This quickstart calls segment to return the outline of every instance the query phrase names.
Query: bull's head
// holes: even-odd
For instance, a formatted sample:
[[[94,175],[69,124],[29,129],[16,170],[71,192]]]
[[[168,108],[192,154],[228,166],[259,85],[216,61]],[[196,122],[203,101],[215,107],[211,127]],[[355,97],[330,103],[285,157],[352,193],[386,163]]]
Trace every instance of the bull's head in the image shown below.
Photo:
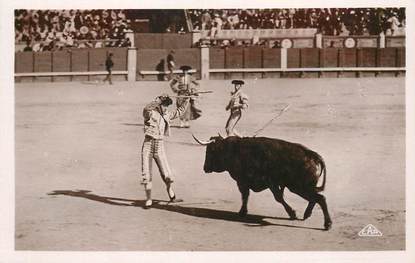
[[[226,170],[226,163],[228,154],[226,148],[226,141],[222,136],[217,136],[211,137],[209,141],[203,141],[196,138],[192,133],[193,138],[201,145],[206,146],[206,153],[204,166],[204,170],[206,173],[217,172],[222,172]]]

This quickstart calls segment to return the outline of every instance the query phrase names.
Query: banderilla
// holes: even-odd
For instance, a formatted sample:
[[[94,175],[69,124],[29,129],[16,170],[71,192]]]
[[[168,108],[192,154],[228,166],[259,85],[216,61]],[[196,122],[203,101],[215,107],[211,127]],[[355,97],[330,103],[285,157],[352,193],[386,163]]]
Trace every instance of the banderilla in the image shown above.
[[[213,93],[213,91],[211,90],[208,90],[204,91],[197,91],[192,94],[200,94]]]
[[[291,104],[287,104],[284,108],[280,110],[276,116],[275,116],[269,121],[261,128],[254,133],[253,137],[255,137],[263,130],[268,126],[277,118],[282,115],[285,111],[287,111],[290,105]]]
[[[180,98],[195,98],[199,97],[198,94],[204,94],[213,93],[213,91],[209,90],[207,91],[202,91],[194,92],[189,95],[174,95],[169,97]]]

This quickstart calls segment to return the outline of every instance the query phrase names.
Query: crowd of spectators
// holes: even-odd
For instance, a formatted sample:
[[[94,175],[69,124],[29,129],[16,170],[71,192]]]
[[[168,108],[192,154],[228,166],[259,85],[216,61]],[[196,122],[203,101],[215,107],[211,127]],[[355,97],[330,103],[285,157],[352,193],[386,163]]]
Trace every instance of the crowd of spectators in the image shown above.
[[[386,35],[396,35],[405,28],[406,20],[404,8],[312,8],[308,9],[197,9],[187,10],[187,16],[193,26],[193,31],[208,31],[210,37],[214,37],[220,30],[229,29],[279,29],[302,28],[315,28],[323,35],[343,36],[352,35],[377,35],[383,32]],[[15,41],[19,44],[25,44],[25,51],[52,51],[67,48],[116,47],[127,47],[131,45],[130,39],[126,38],[126,32],[131,31],[132,23],[126,14],[129,10],[110,10],[15,10]],[[174,13],[176,18],[171,21],[165,21],[169,14],[169,10],[165,10],[158,16],[153,17],[151,23],[158,27],[169,26],[166,32],[185,33],[187,30],[183,24],[184,22],[177,18],[178,14]],[[163,26],[158,25],[164,21]],[[171,28],[175,28],[172,32]]]
[[[78,48],[99,47],[127,47],[131,45],[130,40],[126,37],[126,33],[129,29],[130,21],[127,19],[123,10],[15,10],[15,43],[26,43],[25,51],[51,51],[74,47]]]
[[[209,30],[212,37],[219,31],[223,29],[279,29],[302,28],[317,28],[319,32],[325,35],[377,35],[382,32],[387,35],[395,35],[400,27],[405,27],[405,8],[329,8],[316,9],[311,9],[207,9],[201,10],[197,9],[189,10],[189,14],[192,21],[194,31],[203,30]]]

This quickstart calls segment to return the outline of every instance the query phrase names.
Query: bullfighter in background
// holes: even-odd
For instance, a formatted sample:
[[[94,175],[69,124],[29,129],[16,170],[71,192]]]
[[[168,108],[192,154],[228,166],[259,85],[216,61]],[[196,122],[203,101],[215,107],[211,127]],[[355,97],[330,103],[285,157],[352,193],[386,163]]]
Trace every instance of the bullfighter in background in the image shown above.
[[[226,108],[227,111],[230,110],[230,115],[227,121],[225,129],[226,129],[227,136],[235,136],[242,137],[235,128],[236,125],[239,121],[242,115],[242,110],[248,109],[248,96],[244,93],[243,93],[241,89],[245,82],[241,80],[233,80],[231,84],[234,84],[234,89],[231,93],[231,97],[229,102]]]
[[[113,55],[113,53],[109,53],[106,59],[105,64],[106,69],[107,73],[107,75],[103,82],[108,81],[109,81],[109,84],[112,85],[112,69],[114,65],[114,63],[112,59]]]
[[[188,107],[185,112],[180,118],[180,128],[190,128],[190,120],[195,120],[201,116],[201,111],[198,107],[197,102],[197,98],[199,94],[197,87],[200,85],[193,76],[188,71],[192,68],[189,66],[183,66],[179,68],[183,71],[178,77],[172,79],[169,84],[173,92],[177,94],[176,104],[177,106],[182,104],[184,99],[188,96],[190,97],[190,102]]]

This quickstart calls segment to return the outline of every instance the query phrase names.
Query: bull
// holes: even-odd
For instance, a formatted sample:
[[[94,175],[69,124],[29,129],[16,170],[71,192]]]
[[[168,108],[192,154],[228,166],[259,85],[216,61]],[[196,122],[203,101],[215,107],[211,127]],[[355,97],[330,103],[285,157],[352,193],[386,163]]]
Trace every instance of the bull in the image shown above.
[[[207,147],[204,165],[204,170],[206,173],[227,171],[236,182],[242,197],[242,205],[238,215],[243,217],[247,215],[248,211],[247,207],[250,191],[259,192],[268,189],[272,192],[275,200],[283,205],[291,220],[297,219],[296,212],[284,201],[283,193],[285,188],[305,199],[309,202],[303,216],[304,220],[310,217],[313,209],[316,203],[321,207],[324,217],[324,230],[330,229],[332,222],[329,214],[325,197],[320,192],[324,190],[326,182],[326,166],[322,157],[317,153],[300,144],[288,142],[283,140],[263,137],[246,137],[242,138],[234,136],[224,138],[220,136],[211,137],[209,141],[203,141],[198,139],[192,135],[196,142]],[[319,179],[323,175],[321,186],[317,186]]]

